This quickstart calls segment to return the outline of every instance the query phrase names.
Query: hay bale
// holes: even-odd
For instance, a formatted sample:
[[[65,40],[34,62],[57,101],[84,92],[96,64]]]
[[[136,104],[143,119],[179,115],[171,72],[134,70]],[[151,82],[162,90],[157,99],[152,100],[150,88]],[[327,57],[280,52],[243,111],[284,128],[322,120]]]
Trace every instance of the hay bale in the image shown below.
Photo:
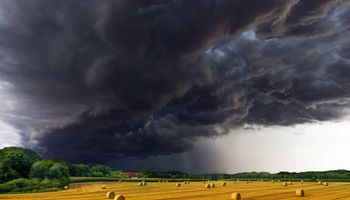
[[[328,186],[328,182],[324,182],[323,184],[324,186]]]
[[[237,182],[233,181],[231,182],[234,184]]]
[[[190,181],[187,181],[187,184],[190,184]]]
[[[210,184],[206,184],[205,187],[206,188],[208,189],[212,187],[211,186]]]
[[[288,185],[285,181],[282,185],[286,187]]]
[[[252,183],[251,179],[250,181],[249,179],[249,183]]]
[[[226,182],[222,182],[221,186],[222,184],[222,186],[226,186]]]
[[[273,181],[272,179],[272,183],[275,183],[274,179]]]
[[[177,187],[181,187],[181,183],[176,183],[176,185]]]
[[[249,181],[246,181],[247,184],[249,184]]]
[[[107,192],[106,194],[106,198],[110,199],[114,199],[115,195],[115,193],[113,192]]]
[[[140,187],[143,186],[143,182],[139,182],[141,183],[138,184]]]
[[[102,189],[106,189],[106,186],[104,185],[101,186]]]
[[[288,183],[289,185],[293,185],[293,182],[289,181]]]
[[[299,182],[303,183],[305,181],[302,180]]]
[[[123,181],[121,180],[117,181],[120,183]]]
[[[215,188],[215,184],[213,182],[211,185],[211,188]]]
[[[277,182],[281,182],[279,179]]]
[[[232,199],[235,200],[241,200],[241,197],[240,193],[232,193],[231,196]]]
[[[68,188],[68,186],[64,186],[64,189],[67,190]]]
[[[143,186],[147,186],[147,182],[143,182]]]
[[[115,196],[114,200],[125,200],[125,197],[122,195],[119,195]]]
[[[318,181],[318,184],[321,185],[322,185],[322,181]]]
[[[305,195],[304,190],[300,189],[296,191],[296,196],[300,197],[304,197]]]

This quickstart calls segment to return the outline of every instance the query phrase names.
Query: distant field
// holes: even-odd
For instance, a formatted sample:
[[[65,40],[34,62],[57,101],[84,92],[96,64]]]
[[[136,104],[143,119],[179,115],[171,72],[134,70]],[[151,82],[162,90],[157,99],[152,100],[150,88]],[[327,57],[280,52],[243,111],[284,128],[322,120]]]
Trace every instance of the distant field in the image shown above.
[[[101,200],[105,199],[106,192],[113,191],[117,194],[121,194],[125,196],[127,200],[203,200],[229,200],[231,193],[238,192],[242,195],[242,199],[255,200],[279,200],[283,199],[294,200],[300,199],[300,197],[296,197],[295,191],[300,188],[304,189],[306,196],[301,199],[323,200],[330,200],[334,199],[345,200],[350,200],[350,184],[344,183],[331,183],[327,186],[319,185],[316,183],[294,183],[285,187],[281,183],[261,182],[253,182],[249,184],[245,182],[241,181],[237,183],[227,182],[227,186],[221,186],[221,182],[213,182],[217,187],[206,190],[204,182],[192,182],[189,184],[182,184],[181,187],[176,187],[174,183],[150,183],[146,186],[140,187],[134,182],[124,182],[120,183],[114,182],[75,183],[70,185],[68,190],[53,192],[25,194],[16,194],[0,195],[0,200],[13,200],[17,199],[34,200]],[[102,189],[102,185],[106,185],[106,189]]]
[[[71,183],[88,182],[97,182],[95,181],[102,182],[116,182],[120,180],[122,181],[129,182],[139,182],[145,180],[143,181],[152,182],[158,182],[159,178],[141,178],[137,179],[127,178],[120,178],[102,177],[70,177],[70,179]],[[188,180],[195,181],[203,181],[208,179],[184,179],[180,178],[182,179],[165,179],[169,182],[180,182]]]

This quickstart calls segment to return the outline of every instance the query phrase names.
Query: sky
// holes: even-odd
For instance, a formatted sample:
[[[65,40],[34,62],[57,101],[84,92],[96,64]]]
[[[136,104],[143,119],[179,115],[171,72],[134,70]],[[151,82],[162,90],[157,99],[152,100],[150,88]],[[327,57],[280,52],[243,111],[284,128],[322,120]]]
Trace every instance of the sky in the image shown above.
[[[282,171],[296,172],[311,171],[321,171],[339,169],[350,169],[350,164],[346,158],[350,150],[348,143],[350,136],[349,137],[350,124],[345,122],[321,122],[323,123],[297,125],[293,127],[281,127],[277,126],[269,127],[256,127],[253,129],[246,129],[242,128],[235,131],[228,135],[213,139],[203,138],[196,142],[193,148],[187,152],[165,156],[163,155],[149,157],[143,160],[131,159],[113,163],[117,167],[126,169],[153,168],[167,170],[172,170],[175,163],[183,163],[177,169],[189,173],[225,173],[229,174],[254,171],[276,173]]]
[[[90,0],[81,1],[1,0],[0,5],[0,148],[8,146],[19,146],[32,149],[49,159],[64,159],[73,163],[99,163],[125,169],[139,169],[154,168],[164,170],[180,170],[193,173],[232,173],[246,171],[299,171],[341,169],[350,169],[350,164],[344,159],[350,151],[348,146],[350,126],[350,3],[346,0],[216,0],[151,0],[147,1],[113,0],[98,1]]]

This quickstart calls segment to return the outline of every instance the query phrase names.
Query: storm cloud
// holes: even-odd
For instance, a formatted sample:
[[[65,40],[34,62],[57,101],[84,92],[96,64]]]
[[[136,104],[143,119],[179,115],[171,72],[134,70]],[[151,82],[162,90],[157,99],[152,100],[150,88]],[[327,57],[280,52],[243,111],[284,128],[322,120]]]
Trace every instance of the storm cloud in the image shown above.
[[[0,119],[20,131],[23,144],[50,158],[63,158],[73,162],[92,162],[107,163],[114,160],[132,157],[143,158],[153,155],[179,153],[191,149],[194,141],[201,137],[214,137],[226,134],[231,130],[246,124],[273,125],[290,125],[339,119],[348,114],[350,89],[350,17],[350,7],[347,1],[333,0],[322,1],[312,0],[262,0],[258,2],[251,0],[183,0],[167,1],[161,0],[139,1],[122,0],[92,1],[34,1],[4,0],[0,5],[0,97],[7,100],[0,109]]]

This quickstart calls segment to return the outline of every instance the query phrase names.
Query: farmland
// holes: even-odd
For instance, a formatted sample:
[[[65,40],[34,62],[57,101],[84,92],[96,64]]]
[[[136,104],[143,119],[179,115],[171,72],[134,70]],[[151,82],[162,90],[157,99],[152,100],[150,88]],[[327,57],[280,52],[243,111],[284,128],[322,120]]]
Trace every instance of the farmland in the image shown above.
[[[299,199],[295,194],[296,190],[301,189],[305,190],[305,197],[301,199],[322,200],[341,199],[350,200],[350,184],[344,183],[331,183],[327,186],[322,185],[312,182],[298,183],[296,182],[285,187],[280,183],[262,182],[258,181],[247,184],[244,180],[236,183],[231,182],[227,182],[226,186],[221,185],[222,182],[211,182],[217,186],[208,190],[203,182],[192,182],[188,184],[181,183],[181,187],[176,187],[176,183],[172,182],[164,183],[149,183],[145,186],[140,187],[138,183],[132,182],[99,182],[77,183],[71,184],[67,190],[53,192],[22,194],[12,194],[0,195],[0,200],[13,200],[17,199],[36,200],[73,200],[75,199],[90,200],[106,199],[106,192],[113,191],[117,194],[121,194],[125,196],[127,200],[159,200],[163,199],[170,200],[200,200],[220,200],[231,199],[230,195],[234,192],[238,192],[242,195],[242,199],[257,200],[277,200],[284,199],[288,200]],[[101,189],[104,184],[107,189]]]

